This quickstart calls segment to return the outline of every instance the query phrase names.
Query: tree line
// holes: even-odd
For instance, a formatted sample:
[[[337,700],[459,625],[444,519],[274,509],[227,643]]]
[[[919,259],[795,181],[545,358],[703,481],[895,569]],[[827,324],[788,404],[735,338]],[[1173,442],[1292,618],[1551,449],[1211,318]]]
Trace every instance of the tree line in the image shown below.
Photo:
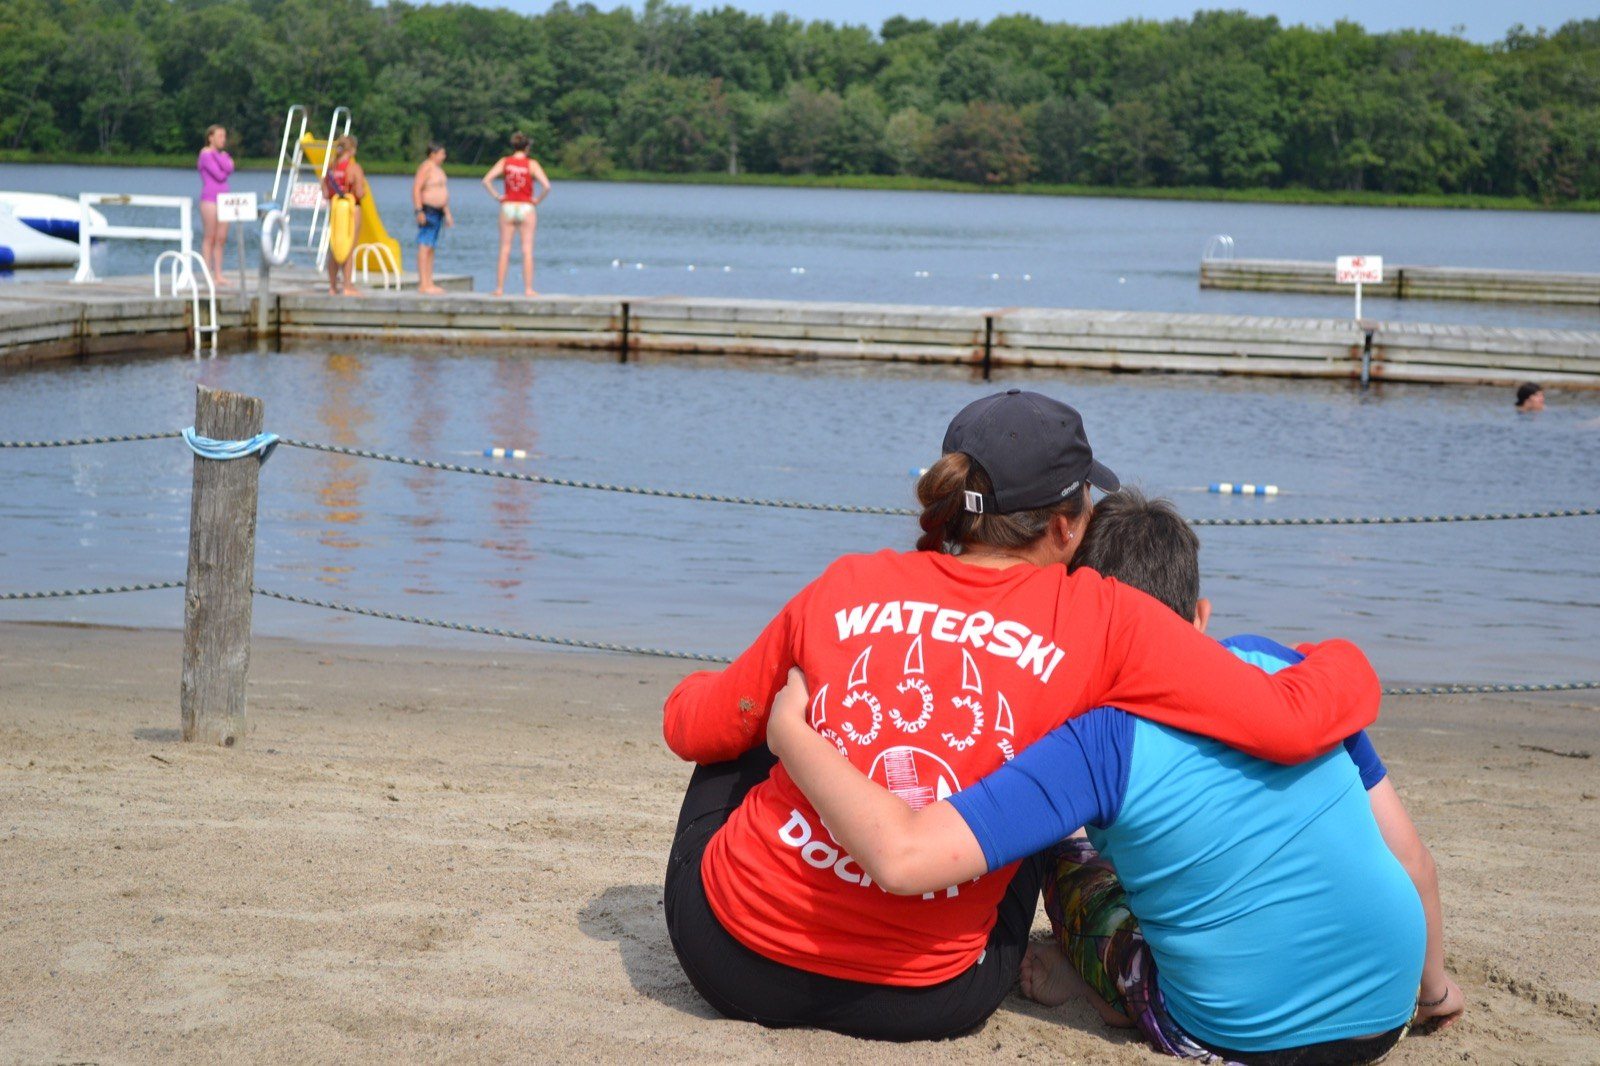
[[[324,117],[336,102],[352,106],[364,154],[379,159],[418,157],[428,140],[443,141],[456,160],[485,164],[499,155],[511,130],[527,131],[540,158],[581,174],[603,175],[614,168],[659,172],[916,175],[994,184],[1038,182],[1134,187],[1293,188],[1523,196],[1549,201],[1600,198],[1600,19],[1571,22],[1552,32],[1515,29],[1491,46],[1421,30],[1374,34],[1349,21],[1314,30],[1237,12],[1207,11],[1185,20],[1084,27],[1013,15],[978,24],[893,17],[877,28],[751,15],[729,7],[704,12],[651,0],[640,10],[561,4],[535,16],[460,4],[439,6],[365,0],[7,0],[0,8],[0,147],[40,152],[182,152],[198,148],[206,125],[225,124],[244,155],[275,157],[287,105],[303,101]]]

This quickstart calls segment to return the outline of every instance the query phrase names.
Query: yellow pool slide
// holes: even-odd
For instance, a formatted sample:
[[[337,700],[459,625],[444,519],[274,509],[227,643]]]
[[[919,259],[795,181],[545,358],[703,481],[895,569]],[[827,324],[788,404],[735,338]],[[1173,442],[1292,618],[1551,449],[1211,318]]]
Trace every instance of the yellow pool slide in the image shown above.
[[[403,267],[401,244],[388,234],[377,208],[375,197],[369,194],[359,204],[360,224],[360,243],[365,244],[378,244],[388,248],[394,259],[394,263]],[[327,146],[325,141],[315,139],[309,133],[302,138],[301,145],[304,158],[320,172]],[[375,268],[377,263],[368,264]],[[358,261],[357,267],[364,265]]]

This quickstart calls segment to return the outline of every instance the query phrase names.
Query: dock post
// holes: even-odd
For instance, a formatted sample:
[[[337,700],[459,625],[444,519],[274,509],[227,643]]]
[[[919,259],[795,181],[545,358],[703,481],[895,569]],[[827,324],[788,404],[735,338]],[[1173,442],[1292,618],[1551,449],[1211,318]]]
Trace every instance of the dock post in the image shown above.
[[[622,301],[621,306],[621,316],[619,362],[623,364],[627,364],[630,341],[630,305],[629,301]]]
[[[267,300],[270,290],[270,260],[263,249],[260,253],[258,276],[258,290],[256,296],[256,341],[258,350],[265,350],[267,346],[268,320]]]
[[[1374,330],[1370,327],[1364,327],[1364,343],[1363,347],[1360,383],[1364,390],[1370,385],[1370,379]]]
[[[994,316],[986,314],[982,370],[983,381],[987,382],[991,380]]]
[[[185,596],[184,649],[181,682],[181,739],[232,747],[245,734],[246,684],[250,654],[253,571],[260,463],[249,459],[224,461],[194,457],[189,556]],[[244,440],[262,432],[264,406],[260,399],[198,385],[195,424],[196,435],[223,440]]]

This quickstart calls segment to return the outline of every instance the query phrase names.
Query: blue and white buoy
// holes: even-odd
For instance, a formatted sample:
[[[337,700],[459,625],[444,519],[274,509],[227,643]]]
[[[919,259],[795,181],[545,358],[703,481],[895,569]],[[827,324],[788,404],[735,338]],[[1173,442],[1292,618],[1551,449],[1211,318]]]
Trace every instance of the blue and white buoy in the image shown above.
[[[524,459],[528,457],[527,451],[522,449],[515,449],[500,447],[485,447],[482,453],[484,457],[493,458],[501,458]]]
[[[1279,492],[1278,486],[1269,484],[1232,483],[1228,482],[1214,482],[1209,485],[1209,492],[1216,494],[1249,495],[1260,496],[1276,496]]]

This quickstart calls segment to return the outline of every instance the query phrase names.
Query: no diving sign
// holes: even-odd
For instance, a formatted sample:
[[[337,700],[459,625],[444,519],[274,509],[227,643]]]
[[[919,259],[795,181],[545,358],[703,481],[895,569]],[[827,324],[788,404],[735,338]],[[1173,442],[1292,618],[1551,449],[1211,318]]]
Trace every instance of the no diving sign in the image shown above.
[[[1343,284],[1381,284],[1383,280],[1383,261],[1381,256],[1341,256],[1336,258],[1336,282]]]

